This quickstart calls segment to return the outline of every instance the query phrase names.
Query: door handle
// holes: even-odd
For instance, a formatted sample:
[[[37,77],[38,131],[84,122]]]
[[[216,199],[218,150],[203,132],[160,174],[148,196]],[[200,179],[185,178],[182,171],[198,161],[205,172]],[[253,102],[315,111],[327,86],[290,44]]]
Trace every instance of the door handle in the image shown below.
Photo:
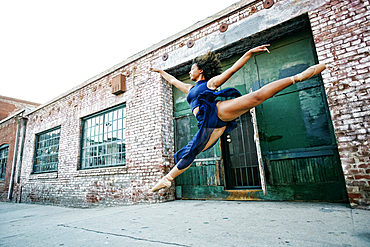
[[[230,135],[227,135],[227,140],[226,140],[229,144],[231,142]]]

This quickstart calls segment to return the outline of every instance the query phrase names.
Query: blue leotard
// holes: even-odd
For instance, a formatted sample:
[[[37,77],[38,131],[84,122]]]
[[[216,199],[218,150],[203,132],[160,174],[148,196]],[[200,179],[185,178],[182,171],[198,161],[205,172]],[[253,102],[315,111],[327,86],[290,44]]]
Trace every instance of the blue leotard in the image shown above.
[[[203,80],[197,82],[195,86],[190,89],[187,98],[187,100],[192,110],[199,106],[199,110],[196,116],[199,130],[187,145],[174,154],[174,159],[178,169],[184,169],[191,165],[197,155],[202,152],[209,140],[211,135],[216,128],[220,128],[226,126],[225,134],[237,127],[235,120],[228,122],[223,121],[218,118],[217,107],[217,102],[220,100],[224,100],[238,97],[242,95],[234,88],[228,88],[220,91],[212,90],[207,87],[207,81]],[[212,147],[217,142],[216,140],[208,149]]]
[[[197,107],[199,106],[198,97],[199,94],[206,91],[215,92],[215,90],[213,90],[209,89],[207,85],[207,81],[203,80],[199,81],[198,81],[195,86],[194,86],[190,89],[188,94],[187,96],[187,100],[189,104],[192,111]]]

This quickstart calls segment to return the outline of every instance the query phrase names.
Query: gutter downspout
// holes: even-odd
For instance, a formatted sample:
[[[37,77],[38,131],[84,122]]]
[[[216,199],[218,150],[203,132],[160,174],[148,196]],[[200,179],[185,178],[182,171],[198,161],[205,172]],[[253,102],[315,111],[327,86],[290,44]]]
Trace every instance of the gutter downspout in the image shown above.
[[[21,123],[21,117],[19,116],[15,116],[15,121],[17,122],[17,126],[16,137],[14,148],[14,152],[12,166],[11,178],[9,184],[8,196],[7,199],[10,200],[12,199],[13,188],[14,178],[15,171],[17,158],[18,152],[18,147],[20,131]]]
[[[16,170],[17,174],[16,183],[19,184],[20,182],[21,171],[23,154],[25,137],[26,133],[26,127],[28,119],[26,118],[22,118],[21,122],[22,126],[20,143],[18,160],[17,162],[17,166]],[[19,196],[20,199],[21,195],[21,193]]]

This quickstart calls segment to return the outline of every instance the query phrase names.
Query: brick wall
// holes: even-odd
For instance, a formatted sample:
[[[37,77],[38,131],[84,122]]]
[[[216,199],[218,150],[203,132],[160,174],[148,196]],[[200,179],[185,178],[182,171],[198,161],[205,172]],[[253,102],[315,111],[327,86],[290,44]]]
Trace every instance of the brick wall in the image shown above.
[[[170,169],[170,162],[167,157],[171,155],[172,149],[167,142],[172,143],[174,137],[163,136],[163,128],[172,128],[167,123],[171,116],[168,109],[172,109],[171,94],[167,94],[165,99],[163,92],[165,86],[158,77],[142,84],[147,78],[148,67],[145,61],[141,64],[131,64],[77,90],[42,108],[28,115],[29,120],[27,128],[26,140],[22,166],[21,186],[22,192],[21,201],[81,207],[87,207],[93,205],[115,205],[157,202],[174,199],[174,193],[151,193],[150,189],[157,180],[162,177],[164,173]],[[80,145],[82,118],[123,103],[127,106],[126,152],[127,166],[83,170],[79,170]],[[58,172],[39,174],[32,174],[36,134],[61,125]],[[131,72],[126,81],[127,92],[116,96],[111,93],[111,79],[115,74]]]
[[[11,97],[0,96],[0,120],[4,119],[9,116],[24,108],[24,107],[35,108],[39,106],[40,104],[22,100],[18,99],[10,98]]]
[[[12,166],[13,162],[14,150],[15,141],[17,128],[17,124],[14,118],[12,118],[7,121],[0,124],[0,147],[5,144],[9,145],[7,162],[6,167],[5,180],[0,180],[0,201],[7,201],[8,191],[9,187],[9,183],[11,175]]]
[[[212,35],[220,35],[219,26],[224,23],[233,25],[264,11],[263,1],[244,1],[235,5],[219,18],[180,35],[175,39],[162,44],[153,50],[147,50],[136,57],[104,73],[98,78],[81,85],[52,102],[29,114],[24,154],[22,162],[21,185],[18,192],[22,191],[21,198],[22,202],[48,203],[69,206],[86,207],[96,205],[115,205],[160,202],[174,199],[174,188],[155,194],[151,193],[150,189],[173,165],[174,136],[172,114],[172,88],[157,74],[151,73],[148,80],[148,69],[151,64],[161,64],[163,54],[168,53],[169,57],[167,63],[176,66],[190,59],[187,55],[196,56],[198,51],[203,53],[209,48],[196,46]],[[320,62],[326,63],[329,67],[323,74],[330,109],[332,116],[351,203],[361,207],[369,206],[369,130],[369,49],[369,1],[302,1],[302,8],[324,4],[325,5],[309,13],[313,33]],[[123,103],[127,106],[126,152],[127,166],[85,170],[79,170],[80,145],[82,118]],[[36,134],[57,126],[61,126],[58,173],[32,174],[32,169]],[[117,96],[111,94],[111,78],[118,73],[127,74],[126,83],[127,91]],[[275,1],[275,7],[280,11],[286,11],[294,17],[305,13],[289,9],[298,9],[296,1]],[[195,48],[186,48],[189,39],[195,42]],[[184,59],[176,64],[171,64],[171,59]]]
[[[348,1],[332,1],[317,10],[310,13],[312,29],[320,62],[327,64],[329,68],[323,74],[324,82],[335,131],[350,202],[352,206],[363,207],[370,207],[370,99],[370,5],[368,0],[360,0]]]

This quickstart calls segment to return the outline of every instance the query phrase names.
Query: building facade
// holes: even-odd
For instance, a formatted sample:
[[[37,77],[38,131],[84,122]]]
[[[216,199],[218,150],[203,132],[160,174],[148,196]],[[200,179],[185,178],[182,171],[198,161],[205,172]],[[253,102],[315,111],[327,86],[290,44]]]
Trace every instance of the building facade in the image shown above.
[[[55,99],[22,116],[28,120],[24,136],[24,145],[19,148],[21,164],[15,172],[21,178],[14,180],[13,201],[81,207],[163,202],[179,198],[192,199],[241,200],[288,200],[350,202],[352,206],[365,208],[370,206],[369,120],[370,80],[369,1],[294,0],[266,1],[243,0],[212,16],[133,56]],[[320,75],[289,88],[238,119],[239,127],[228,135],[223,136],[214,148],[198,156],[192,167],[176,179],[176,184],[168,190],[152,193],[149,189],[174,166],[173,155],[196,132],[196,123],[185,101],[185,96],[162,79],[159,74],[148,72],[151,64],[166,70],[181,80],[190,83],[188,75],[192,59],[211,50],[217,52],[225,70],[250,48],[265,43],[271,44],[270,54],[257,54],[229,80],[225,87],[231,86],[246,94],[274,80],[293,75],[316,63],[325,63],[328,68]]]
[[[15,168],[19,163],[17,148],[19,144],[19,139],[20,131],[25,130],[26,118],[22,118],[24,114],[31,109],[39,106],[40,104],[12,98],[3,96],[0,96],[0,200],[5,201],[10,200],[14,191],[12,186],[8,185],[14,184]]]
[[[2,96],[0,95],[0,121],[16,113],[21,110],[25,107],[31,108],[35,108],[39,106],[40,104],[23,100]]]

